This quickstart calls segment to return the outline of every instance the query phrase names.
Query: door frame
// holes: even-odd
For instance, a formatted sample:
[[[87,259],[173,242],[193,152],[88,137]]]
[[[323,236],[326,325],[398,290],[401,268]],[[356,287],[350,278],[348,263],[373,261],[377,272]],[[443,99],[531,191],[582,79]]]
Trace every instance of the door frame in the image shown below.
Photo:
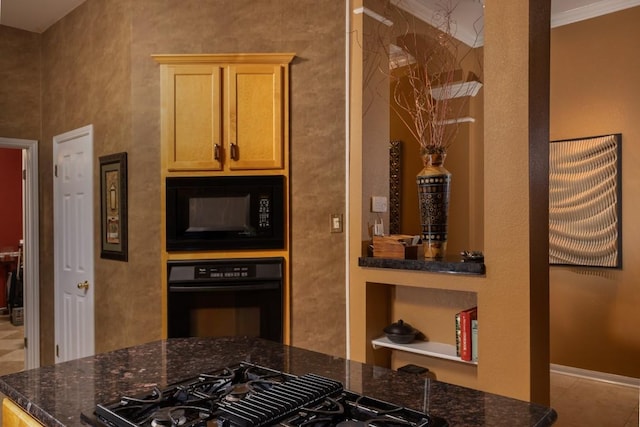
[[[24,333],[26,342],[25,351],[25,368],[30,369],[40,367],[40,334],[39,297],[40,293],[39,278],[39,216],[38,183],[38,141],[0,137],[0,148],[11,148],[23,150],[23,211],[24,247],[30,249],[24,251],[24,312],[25,324]]]

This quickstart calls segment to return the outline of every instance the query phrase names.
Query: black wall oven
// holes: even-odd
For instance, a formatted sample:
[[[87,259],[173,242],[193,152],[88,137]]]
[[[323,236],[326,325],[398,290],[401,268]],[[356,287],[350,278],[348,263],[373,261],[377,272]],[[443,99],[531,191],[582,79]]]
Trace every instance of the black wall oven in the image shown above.
[[[169,261],[167,265],[168,283],[168,337],[209,336],[255,336],[279,342],[283,341],[283,279],[284,259],[280,257],[266,258],[224,259],[189,261]]]
[[[285,249],[285,177],[281,175],[261,175],[257,176],[166,177],[166,251],[241,250]]]

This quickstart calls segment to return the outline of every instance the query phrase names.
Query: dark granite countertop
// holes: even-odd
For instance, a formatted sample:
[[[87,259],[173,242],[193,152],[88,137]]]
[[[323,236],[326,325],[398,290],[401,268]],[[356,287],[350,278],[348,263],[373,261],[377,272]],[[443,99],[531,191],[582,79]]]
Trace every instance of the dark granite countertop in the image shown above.
[[[155,385],[162,387],[202,373],[233,365],[243,360],[294,374],[315,373],[341,381],[347,389],[446,418],[451,427],[496,426],[550,426],[557,417],[555,411],[543,406],[423,378],[417,375],[402,373],[254,338],[229,338],[193,338],[164,340],[0,377],[0,391],[6,395],[46,426],[81,426],[81,412],[90,413],[96,404],[114,401],[124,394],[134,395],[151,389]]]
[[[386,268],[404,270],[425,271],[437,273],[459,274],[472,275],[482,275],[486,274],[486,268],[484,262],[465,262],[459,259],[427,260],[395,259],[387,258],[365,257],[360,257],[357,264],[361,267]]]

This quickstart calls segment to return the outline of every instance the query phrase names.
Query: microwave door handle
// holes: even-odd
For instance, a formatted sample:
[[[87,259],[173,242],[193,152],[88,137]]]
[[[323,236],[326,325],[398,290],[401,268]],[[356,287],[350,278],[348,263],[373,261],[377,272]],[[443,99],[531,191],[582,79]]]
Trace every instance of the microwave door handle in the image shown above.
[[[215,145],[214,143],[214,160],[219,161],[220,159],[220,145],[216,143]]]
[[[236,143],[232,143],[230,144],[231,154],[231,159],[235,161],[239,160],[238,159],[238,147]]]

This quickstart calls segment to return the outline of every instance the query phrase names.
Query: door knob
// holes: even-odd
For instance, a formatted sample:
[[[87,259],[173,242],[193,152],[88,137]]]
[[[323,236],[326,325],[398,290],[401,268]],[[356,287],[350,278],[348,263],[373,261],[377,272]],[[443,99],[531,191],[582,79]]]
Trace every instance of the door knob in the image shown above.
[[[77,288],[80,289],[88,290],[89,286],[89,282],[85,280],[86,281],[77,284]]]

